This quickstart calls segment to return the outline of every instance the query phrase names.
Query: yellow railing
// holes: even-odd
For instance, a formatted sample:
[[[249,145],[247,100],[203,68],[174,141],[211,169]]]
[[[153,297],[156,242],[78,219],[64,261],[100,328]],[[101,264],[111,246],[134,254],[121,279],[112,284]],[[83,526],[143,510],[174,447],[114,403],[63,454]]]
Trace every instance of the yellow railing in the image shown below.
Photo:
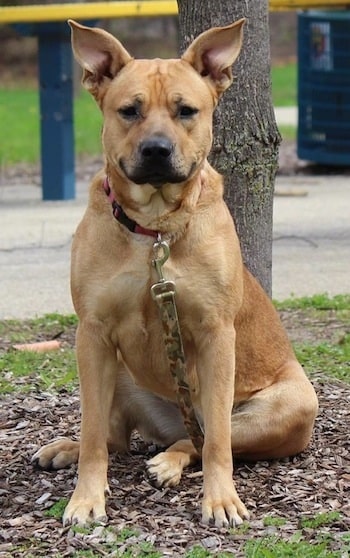
[[[40,5],[4,7],[0,8],[0,21],[8,23],[19,22],[63,21],[69,18],[84,19],[95,19],[139,16],[172,15],[177,14],[177,2],[173,0],[156,0],[134,1],[126,1],[56,4]]]
[[[177,4],[176,0],[155,0],[133,1],[92,2],[90,3],[74,3],[39,5],[19,6],[6,6],[0,7],[0,23],[15,23],[34,22],[63,21],[69,18],[76,19],[95,19],[125,17],[136,16],[151,16],[174,15],[178,12]],[[343,8],[350,7],[350,0],[347,2],[336,0],[270,0],[269,5],[271,11],[317,8]]]
[[[269,0],[269,5],[270,11],[279,11],[301,9],[327,9],[344,8],[342,9],[350,8],[350,1],[328,0]]]

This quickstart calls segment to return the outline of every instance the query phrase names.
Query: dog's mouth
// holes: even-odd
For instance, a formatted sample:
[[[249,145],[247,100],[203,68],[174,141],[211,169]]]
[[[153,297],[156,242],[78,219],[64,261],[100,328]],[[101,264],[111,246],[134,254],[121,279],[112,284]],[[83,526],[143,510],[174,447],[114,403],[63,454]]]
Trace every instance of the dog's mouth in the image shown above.
[[[194,162],[189,169],[184,168],[182,158],[178,159],[176,155],[176,146],[174,142],[164,134],[153,134],[142,139],[136,147],[133,156],[129,161],[122,157],[119,159],[119,165],[122,171],[129,180],[139,185],[149,184],[158,189],[167,184],[180,184],[184,182],[189,178],[195,167]]]
[[[123,159],[121,159],[119,163],[121,169],[129,180],[139,185],[151,184],[154,188],[159,189],[166,184],[179,184],[185,182],[191,175],[195,167],[195,163],[193,163],[188,173],[180,172],[175,169],[170,165],[158,164],[157,167],[145,164],[136,167],[131,170],[128,169]]]

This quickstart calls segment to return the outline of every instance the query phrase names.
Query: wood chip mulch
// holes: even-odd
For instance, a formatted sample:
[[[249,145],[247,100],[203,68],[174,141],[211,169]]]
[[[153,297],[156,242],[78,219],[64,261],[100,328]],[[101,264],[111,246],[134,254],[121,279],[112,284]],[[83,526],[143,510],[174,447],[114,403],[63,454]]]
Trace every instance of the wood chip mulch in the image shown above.
[[[322,512],[339,511],[342,517],[329,527],[322,527],[320,531],[332,533],[334,550],[340,545],[342,536],[350,531],[350,479],[349,414],[350,390],[348,385],[336,381],[324,380],[320,377],[314,382],[320,400],[320,410],[311,446],[299,456],[278,461],[253,463],[236,463],[235,477],[238,492],[253,516],[249,528],[226,531],[200,525],[201,475],[199,468],[187,470],[179,487],[159,490],[151,484],[145,473],[145,462],[158,448],[147,445],[135,434],[130,454],[110,456],[109,479],[112,495],[108,501],[109,530],[101,526],[93,527],[87,534],[62,527],[60,521],[46,514],[54,503],[71,495],[76,479],[76,467],[54,472],[36,471],[29,460],[39,446],[59,436],[79,436],[79,393],[69,394],[63,391],[56,395],[31,391],[3,396],[0,418],[1,467],[0,474],[1,517],[0,522],[0,557],[41,556],[71,556],[78,551],[94,551],[97,556],[116,556],[131,545],[150,542],[164,556],[179,556],[195,545],[201,545],[212,552],[226,551],[239,558],[244,556],[244,546],[247,540],[277,534],[288,539],[299,530],[310,541],[316,540],[315,530],[301,526],[301,518],[312,517]],[[286,523],[280,527],[264,527],[263,519],[269,515],[286,518]],[[124,542],[117,534],[125,528],[131,528],[135,533]]]

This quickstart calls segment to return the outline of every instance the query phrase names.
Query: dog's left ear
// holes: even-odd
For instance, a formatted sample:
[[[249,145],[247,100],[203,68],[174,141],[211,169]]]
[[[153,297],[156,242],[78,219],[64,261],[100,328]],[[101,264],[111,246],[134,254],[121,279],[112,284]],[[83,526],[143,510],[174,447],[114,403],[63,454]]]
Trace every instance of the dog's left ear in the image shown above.
[[[241,49],[243,37],[243,26],[246,20],[243,18],[228,26],[224,27],[216,27],[204,32],[197,37],[188,48],[181,58],[193,66],[196,71],[203,77],[208,78],[214,86],[218,96],[232,84],[232,71],[231,67],[237,58]]]

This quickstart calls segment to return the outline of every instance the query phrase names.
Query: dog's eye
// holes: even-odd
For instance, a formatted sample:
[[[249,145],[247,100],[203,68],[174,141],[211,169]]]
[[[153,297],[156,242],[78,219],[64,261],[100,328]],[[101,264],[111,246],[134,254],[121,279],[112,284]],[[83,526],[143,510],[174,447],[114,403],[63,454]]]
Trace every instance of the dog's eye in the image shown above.
[[[187,119],[191,118],[196,114],[198,113],[198,109],[190,106],[188,105],[181,105],[179,108],[178,112],[178,116],[183,119]]]
[[[122,107],[118,109],[118,113],[124,118],[130,120],[137,118],[139,114],[138,111],[137,107],[133,105],[129,105],[129,106]]]

